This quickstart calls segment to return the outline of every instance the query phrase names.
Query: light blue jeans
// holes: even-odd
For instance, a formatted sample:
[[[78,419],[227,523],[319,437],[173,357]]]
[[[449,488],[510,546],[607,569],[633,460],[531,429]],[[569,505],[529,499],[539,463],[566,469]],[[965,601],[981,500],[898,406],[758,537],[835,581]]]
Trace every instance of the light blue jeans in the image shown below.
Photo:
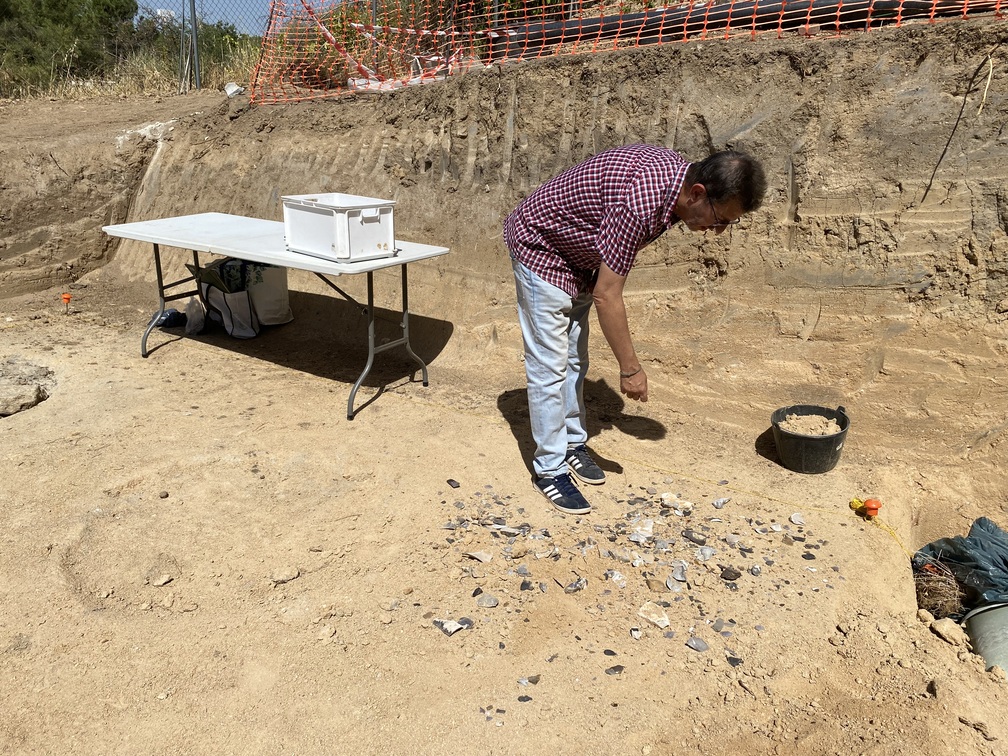
[[[539,477],[552,477],[565,471],[566,451],[587,441],[583,387],[589,364],[588,351],[589,320],[588,315],[593,300],[586,290],[574,299],[557,287],[543,280],[522,264],[512,258],[515,279],[520,327],[523,335],[528,398],[532,434],[537,446],[533,462],[534,472]]]

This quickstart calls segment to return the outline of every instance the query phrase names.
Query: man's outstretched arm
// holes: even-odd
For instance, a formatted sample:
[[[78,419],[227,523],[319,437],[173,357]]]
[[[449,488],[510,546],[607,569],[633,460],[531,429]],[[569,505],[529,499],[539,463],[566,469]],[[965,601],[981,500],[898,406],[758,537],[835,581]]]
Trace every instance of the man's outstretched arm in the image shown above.
[[[632,399],[643,401],[647,401],[647,376],[635,352],[629,328],[623,295],[623,291],[626,278],[612,271],[609,267],[602,263],[592,293],[601,329],[619,364],[620,375],[620,391]]]

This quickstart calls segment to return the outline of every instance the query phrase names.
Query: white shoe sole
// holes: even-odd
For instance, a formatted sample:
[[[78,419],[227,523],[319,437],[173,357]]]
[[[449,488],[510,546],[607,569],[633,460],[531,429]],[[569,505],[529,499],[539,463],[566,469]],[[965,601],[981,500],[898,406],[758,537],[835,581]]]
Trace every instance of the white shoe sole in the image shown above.
[[[578,480],[589,485],[601,485],[605,483],[605,478],[598,480],[593,480],[583,477],[568,463],[566,463],[568,471]]]
[[[590,502],[588,506],[589,507],[576,510],[569,510],[561,507],[543,490],[533,481],[533,488],[553,505],[556,510],[568,515],[575,515],[575,516],[591,512],[591,507]]]

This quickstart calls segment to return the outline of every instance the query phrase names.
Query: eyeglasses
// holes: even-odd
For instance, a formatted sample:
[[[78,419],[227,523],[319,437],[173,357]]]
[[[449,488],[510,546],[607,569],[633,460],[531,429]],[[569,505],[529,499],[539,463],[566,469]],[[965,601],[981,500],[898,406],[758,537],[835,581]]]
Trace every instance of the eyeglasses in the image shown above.
[[[731,221],[722,221],[718,216],[712,200],[709,195],[706,195],[714,217],[715,223],[711,225],[715,227],[723,228],[739,224],[741,221],[741,217]]]

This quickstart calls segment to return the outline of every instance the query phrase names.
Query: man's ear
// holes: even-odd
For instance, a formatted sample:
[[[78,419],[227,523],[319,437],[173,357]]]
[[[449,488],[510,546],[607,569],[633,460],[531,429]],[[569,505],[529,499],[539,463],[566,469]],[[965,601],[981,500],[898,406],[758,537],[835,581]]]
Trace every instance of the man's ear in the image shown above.
[[[694,183],[689,187],[688,194],[691,202],[693,203],[704,200],[707,194],[706,189],[701,183]]]

